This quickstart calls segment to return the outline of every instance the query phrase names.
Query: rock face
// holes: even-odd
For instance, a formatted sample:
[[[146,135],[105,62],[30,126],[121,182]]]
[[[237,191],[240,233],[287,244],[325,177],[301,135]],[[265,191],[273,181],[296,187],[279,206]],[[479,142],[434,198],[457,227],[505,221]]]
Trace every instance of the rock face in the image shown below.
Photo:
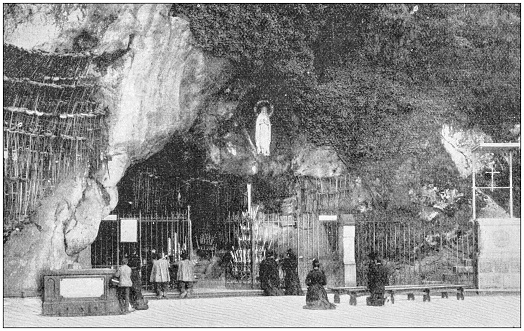
[[[117,184],[130,164],[143,160],[162,149],[169,138],[175,133],[183,133],[191,127],[207,97],[219,87],[227,77],[227,62],[207,57],[190,45],[190,33],[188,23],[178,18],[168,17],[167,7],[163,6],[143,5],[136,12],[136,17],[130,14],[123,18],[124,22],[117,21],[109,27],[108,35],[137,34],[131,45],[131,53],[123,58],[121,65],[110,67],[100,81],[103,88],[102,99],[110,110],[109,125],[108,170],[100,181],[115,194]],[[112,199],[112,205],[117,202]]]
[[[78,261],[78,254],[96,238],[100,221],[115,207],[118,197],[116,185],[131,164],[142,160],[159,151],[173,134],[187,132],[209,95],[215,92],[227,77],[227,62],[207,57],[190,44],[190,33],[188,23],[182,19],[169,17],[167,5],[17,5],[9,7],[4,32],[4,41],[20,47],[50,51],[74,51],[78,34],[89,34],[93,42],[88,50],[96,54],[120,52],[124,55],[103,68],[92,68],[99,73],[100,100],[108,109],[108,129],[107,163],[90,179],[87,171],[75,174],[59,183],[52,194],[44,199],[33,217],[33,224],[13,234],[4,246],[4,292],[6,296],[38,292],[42,271],[64,267],[68,262]]]
[[[472,151],[474,147],[483,142],[491,142],[492,140],[489,136],[482,132],[474,130],[459,130],[448,125],[443,125],[441,133],[443,145],[455,164],[461,176],[464,178],[468,177],[472,172],[473,152]],[[487,153],[476,159],[475,169],[480,170],[486,166],[492,160],[493,154]]]
[[[37,209],[35,217],[39,223],[25,227],[22,231],[13,233],[10,239],[4,246],[4,296],[16,296],[24,292],[29,295],[34,294],[39,290],[39,279],[46,270],[59,269],[77,260],[79,252],[85,248],[91,238],[96,238],[99,222],[103,214],[109,213],[108,203],[100,200],[101,194],[99,184],[95,181],[84,176],[76,176],[65,179],[51,195],[42,201],[42,207]]]
[[[292,167],[295,174],[299,176],[310,176],[320,178],[326,178],[340,176],[347,172],[347,168],[337,155],[333,148],[327,146],[321,147],[316,147],[307,143],[297,145],[297,152],[292,161]]]

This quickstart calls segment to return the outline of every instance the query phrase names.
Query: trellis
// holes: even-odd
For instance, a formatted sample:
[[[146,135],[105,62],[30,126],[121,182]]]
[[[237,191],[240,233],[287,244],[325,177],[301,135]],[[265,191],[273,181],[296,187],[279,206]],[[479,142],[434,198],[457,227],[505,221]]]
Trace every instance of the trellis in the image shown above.
[[[92,70],[95,57],[87,53],[59,54],[25,50],[8,44],[4,44],[3,110],[4,152],[4,238],[7,233],[29,221],[29,216],[36,206],[39,199],[48,192],[63,178],[72,173],[89,168],[97,169],[103,159],[102,154],[105,143],[104,119],[105,109],[95,99],[98,89]]]

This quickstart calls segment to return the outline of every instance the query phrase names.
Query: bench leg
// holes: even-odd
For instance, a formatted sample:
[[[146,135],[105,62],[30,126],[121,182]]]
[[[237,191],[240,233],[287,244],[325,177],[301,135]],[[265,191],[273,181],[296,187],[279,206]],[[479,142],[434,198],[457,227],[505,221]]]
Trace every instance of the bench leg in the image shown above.
[[[357,297],[356,293],[350,293],[350,299],[349,304],[355,306],[357,305]]]
[[[414,302],[415,298],[413,293],[408,293],[407,295],[408,301],[411,300],[413,300]]]
[[[340,302],[340,295],[339,293],[335,293],[334,296],[334,303],[339,304]]]
[[[441,294],[441,298],[448,298],[448,293],[446,292],[442,292]]]
[[[425,289],[424,292],[423,298],[423,302],[427,302],[426,301],[430,302],[431,298],[430,300],[430,291],[429,289]]]
[[[391,303],[394,304],[395,300],[394,296],[394,292],[391,292],[390,295]]]

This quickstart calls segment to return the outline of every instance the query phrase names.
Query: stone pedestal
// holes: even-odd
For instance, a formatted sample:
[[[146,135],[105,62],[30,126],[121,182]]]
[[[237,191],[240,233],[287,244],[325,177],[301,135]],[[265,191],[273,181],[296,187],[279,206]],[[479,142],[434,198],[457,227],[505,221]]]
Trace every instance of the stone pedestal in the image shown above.
[[[479,228],[478,284],[479,289],[520,289],[520,219],[502,218],[481,218],[477,220]]]
[[[356,286],[356,272],[355,249],[355,221],[353,215],[349,214],[344,214],[340,216],[342,229],[343,251],[344,273],[344,286]]]
[[[120,314],[120,308],[115,287],[110,287],[110,281],[115,272],[113,269],[84,269],[70,270],[66,269],[47,272],[44,278],[43,315],[54,316],[80,316]]]

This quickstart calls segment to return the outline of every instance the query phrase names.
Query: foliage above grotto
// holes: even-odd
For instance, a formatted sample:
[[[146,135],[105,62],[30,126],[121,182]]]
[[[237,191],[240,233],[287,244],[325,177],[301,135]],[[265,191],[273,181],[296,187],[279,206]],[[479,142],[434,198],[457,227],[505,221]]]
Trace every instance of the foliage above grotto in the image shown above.
[[[189,20],[195,46],[216,56],[229,59],[235,69],[229,90],[239,100],[236,120],[243,125],[253,119],[252,106],[258,99],[267,98],[275,104],[274,129],[287,133],[284,138],[275,134],[275,139],[290,140],[289,135],[306,133],[308,140],[320,146],[332,146],[350,170],[374,174],[408,159],[417,160],[419,175],[433,182],[460,182],[450,160],[441,159],[445,152],[438,149],[442,123],[448,123],[460,127],[481,129],[498,142],[515,141],[516,135],[509,133],[520,121],[520,4],[227,4],[174,4],[170,14]]]
[[[479,126],[500,141],[502,128],[520,122],[520,4],[419,4],[264,4],[175,4],[171,14],[189,19],[196,45],[216,56],[228,58],[237,65],[234,80],[243,91],[239,107],[240,112],[250,111],[254,101],[259,98],[270,98],[286,118],[292,113],[318,120],[317,111],[330,112],[323,108],[325,99],[336,97],[338,108],[353,109],[343,122],[351,122],[362,114],[362,107],[370,107],[365,111],[385,121],[396,121],[398,114],[390,110],[391,102],[411,111],[427,111],[405,101],[405,94],[399,93],[387,97],[391,99],[386,105],[376,105],[376,97],[389,92],[382,88],[392,82],[416,93],[423,88],[437,94],[437,103],[442,97],[450,105],[449,114],[452,120],[459,118],[462,125]],[[353,71],[352,76],[361,79],[359,75],[373,72],[373,84],[368,89],[376,91],[360,96],[363,106],[346,107],[355,100],[342,95],[332,96],[333,89],[321,84],[331,82],[340,91],[355,88],[355,84],[345,79],[334,81],[330,74],[339,71]],[[341,122],[337,109],[332,108],[333,116],[324,117],[332,134],[340,135],[334,127]],[[423,107],[422,99],[431,99],[431,95],[422,94],[413,98]],[[304,103],[312,100],[312,94],[318,102],[304,112]],[[362,121],[364,131],[373,127],[377,123]],[[357,148],[350,155],[359,155],[359,145],[351,144],[346,148]],[[344,131],[353,123],[343,123],[338,131]]]

